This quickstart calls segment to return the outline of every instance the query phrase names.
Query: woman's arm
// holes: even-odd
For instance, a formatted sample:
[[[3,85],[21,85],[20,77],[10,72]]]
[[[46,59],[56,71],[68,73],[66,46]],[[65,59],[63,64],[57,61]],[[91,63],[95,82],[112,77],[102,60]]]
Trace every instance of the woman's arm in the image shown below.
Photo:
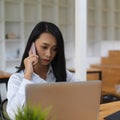
[[[8,82],[8,88],[7,97],[8,101],[7,108],[7,112],[10,118],[13,120],[15,119],[15,114],[17,113],[18,107],[21,108],[23,107],[25,100],[25,85],[33,82],[30,81],[25,79],[24,79],[23,75],[19,73],[14,73],[16,74],[13,74],[10,78]]]

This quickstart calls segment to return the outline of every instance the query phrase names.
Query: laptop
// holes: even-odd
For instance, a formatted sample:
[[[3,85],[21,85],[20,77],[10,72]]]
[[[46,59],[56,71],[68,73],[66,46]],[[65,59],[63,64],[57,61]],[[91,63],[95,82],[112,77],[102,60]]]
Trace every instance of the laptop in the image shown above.
[[[41,83],[34,84],[30,84],[26,85],[26,103],[29,103],[29,105],[37,106],[41,105],[43,109],[44,109],[51,106],[50,115],[52,117],[56,119],[54,120],[98,120],[99,113],[99,109],[101,92],[101,81],[97,80],[89,80],[91,81],[72,82],[65,82],[49,83],[45,83],[41,84]],[[49,119],[52,120],[54,119]]]

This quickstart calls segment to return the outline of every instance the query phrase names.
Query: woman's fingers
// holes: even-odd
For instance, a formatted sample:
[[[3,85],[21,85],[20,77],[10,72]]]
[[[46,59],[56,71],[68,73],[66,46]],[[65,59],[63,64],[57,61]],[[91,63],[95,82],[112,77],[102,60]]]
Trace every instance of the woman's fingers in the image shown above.
[[[34,56],[36,57],[33,57],[32,62],[33,66],[37,64],[38,62],[38,56]]]
[[[30,53],[31,54],[27,59],[29,63],[30,61],[32,65],[33,65],[37,64],[38,60],[38,56],[36,55],[34,55]]]

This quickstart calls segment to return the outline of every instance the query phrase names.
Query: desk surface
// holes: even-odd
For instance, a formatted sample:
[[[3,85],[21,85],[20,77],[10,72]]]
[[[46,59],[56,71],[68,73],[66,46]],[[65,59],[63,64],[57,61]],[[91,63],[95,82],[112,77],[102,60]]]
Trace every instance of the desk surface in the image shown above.
[[[7,78],[9,78],[11,74],[0,70],[0,79]]]
[[[88,67],[87,72],[101,72],[101,69],[93,68],[89,68]],[[72,72],[75,72],[75,70],[76,69],[72,68],[67,69]]]
[[[114,102],[103,104],[101,104],[100,107],[99,120],[104,120],[104,116],[105,117],[119,110],[120,110],[120,101],[116,101],[118,102]]]

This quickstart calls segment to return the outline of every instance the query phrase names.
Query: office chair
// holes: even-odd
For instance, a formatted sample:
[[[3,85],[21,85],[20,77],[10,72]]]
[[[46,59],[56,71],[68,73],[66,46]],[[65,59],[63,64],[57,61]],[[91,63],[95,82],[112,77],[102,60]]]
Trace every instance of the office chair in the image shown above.
[[[119,97],[115,95],[109,94],[105,94],[107,95],[103,95],[102,98],[102,103],[114,102],[115,101],[120,101],[120,97]]]
[[[9,100],[5,99],[1,102],[0,109],[0,115],[2,120],[10,120],[7,114],[6,109],[7,101]]]

